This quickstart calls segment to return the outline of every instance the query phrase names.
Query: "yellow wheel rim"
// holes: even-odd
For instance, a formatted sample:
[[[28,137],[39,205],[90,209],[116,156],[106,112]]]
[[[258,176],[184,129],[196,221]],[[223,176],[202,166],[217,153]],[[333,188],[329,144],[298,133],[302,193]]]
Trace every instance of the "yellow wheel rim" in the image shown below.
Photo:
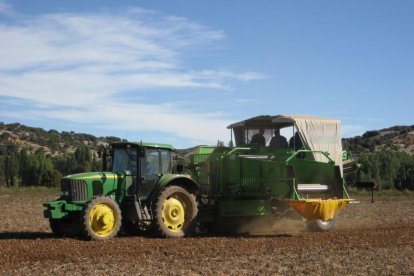
[[[173,232],[180,232],[182,229],[184,225],[185,219],[185,210],[183,205],[179,198],[171,196],[166,200],[163,202],[162,216],[164,223],[164,225],[168,228]]]
[[[102,237],[109,236],[114,230],[116,225],[117,217],[112,207],[104,203],[94,205],[89,214],[89,220],[91,228],[95,234]]]

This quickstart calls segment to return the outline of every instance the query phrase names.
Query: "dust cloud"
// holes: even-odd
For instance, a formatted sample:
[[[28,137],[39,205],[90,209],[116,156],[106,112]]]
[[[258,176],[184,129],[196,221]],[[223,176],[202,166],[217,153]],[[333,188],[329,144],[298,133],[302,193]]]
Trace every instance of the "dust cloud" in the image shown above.
[[[262,218],[252,219],[240,225],[237,230],[238,233],[247,233],[251,235],[296,235],[305,232],[306,230],[305,222],[301,219],[285,218],[268,218],[266,219]]]

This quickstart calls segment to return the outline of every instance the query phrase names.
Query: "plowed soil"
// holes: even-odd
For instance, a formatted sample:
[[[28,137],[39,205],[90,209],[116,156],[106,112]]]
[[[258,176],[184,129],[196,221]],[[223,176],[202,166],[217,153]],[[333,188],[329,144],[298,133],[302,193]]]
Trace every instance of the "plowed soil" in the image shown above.
[[[202,274],[212,275],[257,274],[322,274],[329,275],[348,274],[393,275],[397,274],[414,275],[414,195],[378,197],[375,203],[371,203],[369,197],[359,197],[361,204],[351,204],[339,215],[334,231],[323,233],[306,232],[301,225],[282,221],[271,231],[256,232],[252,235],[224,236],[198,236],[181,239],[162,239],[138,236],[134,237],[121,236],[105,242],[93,242],[66,238],[58,239],[52,237],[47,220],[43,218],[42,202],[55,196],[48,190],[34,193],[0,191],[0,274],[70,274],[79,275],[92,274],[96,275],[143,274],[195,275]]]

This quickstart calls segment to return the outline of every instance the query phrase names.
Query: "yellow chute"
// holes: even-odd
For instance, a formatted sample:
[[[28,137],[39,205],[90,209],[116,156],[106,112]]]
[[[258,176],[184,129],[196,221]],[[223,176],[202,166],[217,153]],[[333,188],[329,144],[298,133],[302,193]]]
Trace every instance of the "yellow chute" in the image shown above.
[[[289,200],[288,204],[295,209],[305,218],[309,220],[321,219],[322,220],[330,220],[342,210],[349,202],[354,201],[351,199],[302,199],[300,200]]]

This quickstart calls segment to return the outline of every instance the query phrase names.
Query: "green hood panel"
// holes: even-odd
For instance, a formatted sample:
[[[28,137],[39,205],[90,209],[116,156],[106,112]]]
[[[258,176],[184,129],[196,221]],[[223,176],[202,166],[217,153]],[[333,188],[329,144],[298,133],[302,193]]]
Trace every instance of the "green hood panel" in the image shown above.
[[[85,173],[81,173],[69,175],[64,177],[64,179],[79,180],[81,179],[86,181],[91,180],[100,180],[104,181],[108,179],[112,179],[113,180],[117,178],[119,176],[118,175],[112,172],[89,172]]]
[[[123,174],[118,174],[110,172],[90,172],[86,173],[82,173],[65,176],[62,181],[82,181],[86,184],[87,196],[87,200],[97,196],[104,195],[102,196],[112,195],[117,198],[119,198],[119,196],[122,192],[124,176]]]

